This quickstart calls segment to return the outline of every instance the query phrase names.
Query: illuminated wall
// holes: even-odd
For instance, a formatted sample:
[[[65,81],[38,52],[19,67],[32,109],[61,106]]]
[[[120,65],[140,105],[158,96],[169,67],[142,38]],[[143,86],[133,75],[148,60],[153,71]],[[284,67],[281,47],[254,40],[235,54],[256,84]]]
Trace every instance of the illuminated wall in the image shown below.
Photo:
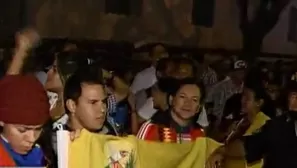
[[[143,12],[141,17],[129,17],[112,14],[104,14],[104,0],[43,0],[28,1],[28,6],[30,13],[27,15],[31,22],[35,22],[35,25],[43,36],[52,37],[61,37],[84,38],[111,40],[127,40],[132,42],[143,41],[161,41],[173,44],[199,46],[205,48],[241,49],[241,33],[238,27],[238,10],[234,0],[216,0],[214,23],[212,28],[195,27],[191,23],[192,0],[143,0]],[[297,44],[288,42],[287,37],[289,7],[283,13],[279,22],[275,28],[268,34],[264,41],[263,51],[275,53],[297,54]],[[294,1],[289,5],[294,5]]]

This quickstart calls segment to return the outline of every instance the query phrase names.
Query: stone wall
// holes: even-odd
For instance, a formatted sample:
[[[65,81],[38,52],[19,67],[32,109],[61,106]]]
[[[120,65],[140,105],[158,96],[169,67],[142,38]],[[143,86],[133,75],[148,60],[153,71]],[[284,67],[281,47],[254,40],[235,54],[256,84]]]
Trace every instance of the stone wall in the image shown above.
[[[104,0],[27,0],[28,17],[28,22],[34,24],[42,35],[46,37],[60,37],[83,38],[109,40],[121,40],[134,42],[141,41],[160,41],[172,44],[179,45],[198,46],[204,48],[214,48],[237,49],[241,49],[241,33],[238,27],[238,10],[234,0],[217,0],[215,8],[215,18],[213,28],[198,27],[191,24],[192,0],[143,0],[143,8],[142,16],[138,17],[134,16],[129,17],[112,14],[104,14]],[[295,54],[297,51],[293,44],[288,44],[287,39],[276,40],[278,36],[285,37],[287,31],[283,25],[277,25],[275,29],[270,33],[264,41],[264,52]],[[285,15],[279,23],[287,23],[288,18]]]
[[[27,5],[35,9],[30,9],[31,13],[29,16],[43,36],[58,37],[87,38],[109,40],[126,40],[134,42],[142,40],[151,41],[163,41],[176,44],[196,45],[198,42],[199,30],[191,24],[191,0],[175,0],[174,2],[169,0],[143,0],[143,12],[141,17],[129,17],[112,14],[104,14],[104,0],[43,0],[43,2],[29,1],[32,3],[40,3],[37,5]]]

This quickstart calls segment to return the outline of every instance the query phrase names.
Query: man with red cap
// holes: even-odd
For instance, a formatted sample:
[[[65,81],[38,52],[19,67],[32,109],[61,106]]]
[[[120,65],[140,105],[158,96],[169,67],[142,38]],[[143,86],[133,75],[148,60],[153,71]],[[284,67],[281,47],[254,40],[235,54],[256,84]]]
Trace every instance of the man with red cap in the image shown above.
[[[33,76],[11,75],[6,75],[0,82],[0,124],[1,128],[0,143],[0,167],[4,166],[7,167],[42,167],[46,165],[45,160],[45,156],[41,148],[36,143],[43,131],[44,124],[50,119],[48,97],[41,83]]]

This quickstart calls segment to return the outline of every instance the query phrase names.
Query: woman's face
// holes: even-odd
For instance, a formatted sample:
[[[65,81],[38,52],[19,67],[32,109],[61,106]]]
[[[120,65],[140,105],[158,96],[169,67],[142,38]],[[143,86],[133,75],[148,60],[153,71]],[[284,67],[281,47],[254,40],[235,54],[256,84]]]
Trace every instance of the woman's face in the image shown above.
[[[201,95],[201,91],[199,87],[197,85],[191,84],[187,84],[183,86],[182,86],[174,97],[172,97],[172,105],[173,111],[177,117],[183,120],[189,120],[199,112]]]
[[[253,113],[255,110],[261,108],[258,106],[260,106],[259,102],[255,100],[255,97],[254,92],[250,89],[249,88],[245,88],[243,92],[243,93],[241,101],[242,108],[242,112],[246,114]]]
[[[63,85],[59,74],[57,70],[57,60],[55,60],[52,66],[48,72],[47,75],[47,80],[45,84],[45,88],[48,92],[49,91],[57,93],[62,92],[63,88]]]
[[[9,143],[14,151],[18,153],[23,155],[28,153],[34,146],[37,139],[39,138],[42,131],[42,127],[41,125],[33,126],[18,125],[12,124],[4,124],[3,127],[3,135]]]

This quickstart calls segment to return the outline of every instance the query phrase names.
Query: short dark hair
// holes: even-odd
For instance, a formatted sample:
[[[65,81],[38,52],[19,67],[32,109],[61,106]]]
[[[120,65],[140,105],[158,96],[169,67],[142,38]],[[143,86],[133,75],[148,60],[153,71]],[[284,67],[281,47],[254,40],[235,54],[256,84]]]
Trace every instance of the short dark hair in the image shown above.
[[[127,76],[130,72],[131,73],[133,74],[133,72],[131,68],[123,66],[121,66],[123,67],[119,66],[115,68],[113,72],[113,76],[116,76],[125,82],[125,83],[129,84],[133,81],[130,81],[133,79],[128,79]]]
[[[69,77],[74,73],[81,67],[85,67],[89,64],[88,63],[87,53],[83,52],[72,51],[69,51],[65,52],[61,52],[56,55],[57,65],[57,69],[63,84],[63,86],[66,82],[68,77]]]
[[[185,85],[195,85],[199,88],[201,97],[200,98],[200,102],[204,102],[205,94],[205,89],[203,84],[195,78],[187,78],[183,79],[177,79],[176,78],[177,82],[175,89],[173,90],[172,91],[171,95],[174,96],[175,96],[180,89]]]
[[[159,78],[157,82],[155,87],[157,87],[160,91],[170,95],[174,93],[176,89],[179,85],[179,80],[175,78],[171,77],[162,77],[160,78]]]
[[[70,99],[76,102],[77,102],[82,92],[82,84],[96,84],[104,86],[104,82],[102,76],[102,72],[98,71],[98,69],[93,67],[94,66],[84,66],[86,67],[81,67],[71,76],[69,78],[66,82],[64,89],[64,96],[63,94],[64,101],[64,105],[66,113],[69,113],[69,111],[66,106],[66,101]]]

